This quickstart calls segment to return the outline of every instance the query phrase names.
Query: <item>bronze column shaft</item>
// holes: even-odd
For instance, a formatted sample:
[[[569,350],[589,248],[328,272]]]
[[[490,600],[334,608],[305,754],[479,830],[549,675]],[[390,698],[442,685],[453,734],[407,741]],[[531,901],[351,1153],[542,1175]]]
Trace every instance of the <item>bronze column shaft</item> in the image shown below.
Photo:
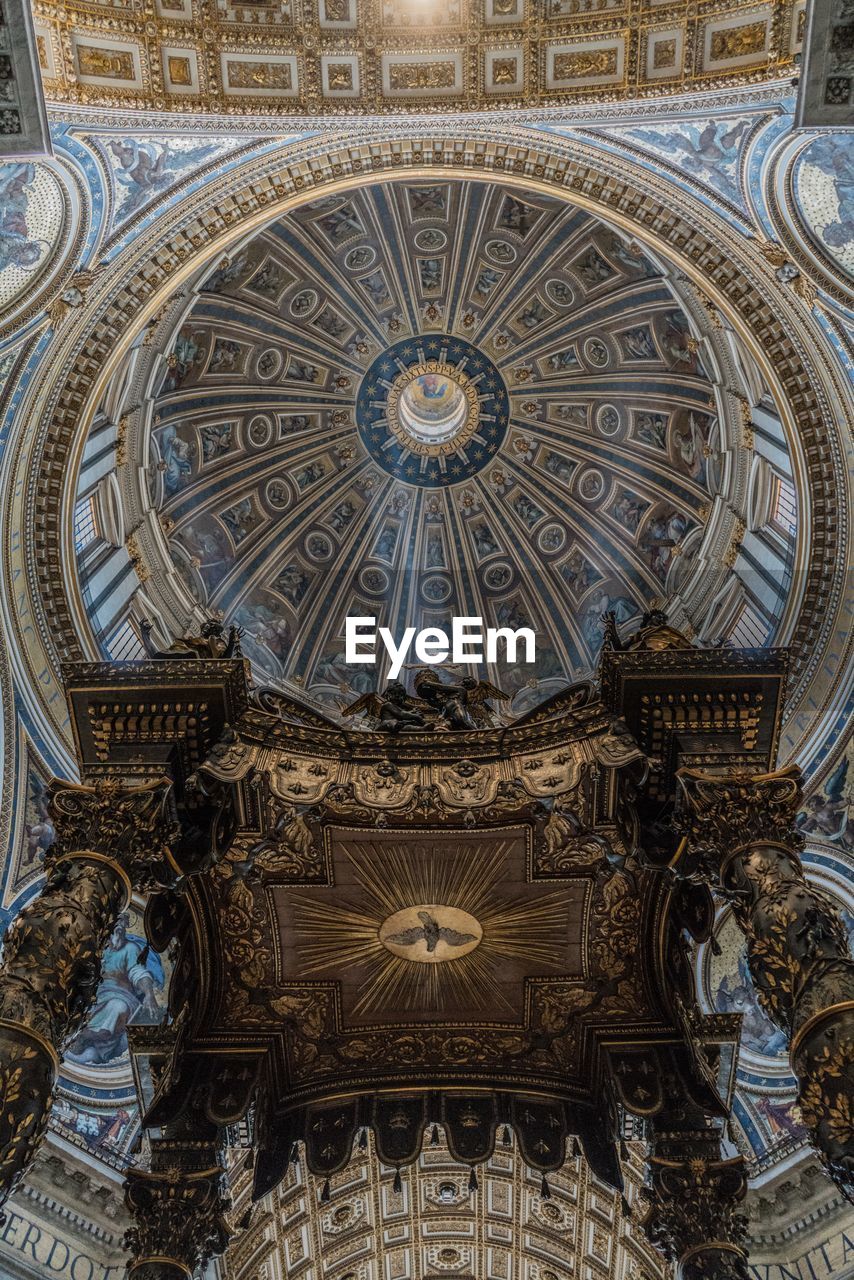
[[[843,921],[833,902],[805,879],[798,851],[803,842],[794,824],[802,801],[799,770],[791,766],[776,773],[720,775],[682,769],[679,776],[687,806],[687,833],[676,871],[704,878],[732,905],[733,913],[747,940],[749,968],[762,1006],[789,1038],[791,1066],[799,1082],[799,1099],[803,1120],[831,1175],[848,1198],[854,1198],[854,965]]]
[[[94,1000],[100,978],[102,954],[118,916],[130,900],[131,886],[127,874],[116,864],[93,852],[82,851],[70,854],[52,868],[42,892],[22,911],[6,933],[0,970],[0,1172],[0,1199],[6,1200],[22,1177],[47,1126],[62,1047],[81,1025]]]
[[[93,1004],[100,980],[102,954],[120,913],[129,903],[134,884],[150,888],[157,865],[167,879],[175,877],[166,842],[176,828],[164,815],[170,785],[163,781],[127,789],[112,779],[93,787],[57,782],[51,788],[51,812],[58,837],[45,858],[46,880],[41,890],[10,925],[4,940],[0,976],[0,1095],[4,1104],[0,1116],[0,1205],[11,1195],[34,1157],[47,1127],[61,1054],[67,1041],[77,1032]]]

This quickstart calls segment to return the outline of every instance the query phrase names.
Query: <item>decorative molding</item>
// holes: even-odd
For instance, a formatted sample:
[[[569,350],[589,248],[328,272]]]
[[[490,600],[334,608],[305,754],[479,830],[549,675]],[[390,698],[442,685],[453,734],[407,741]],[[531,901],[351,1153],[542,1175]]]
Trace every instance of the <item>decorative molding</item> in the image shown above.
[[[567,100],[604,101],[759,84],[795,65],[790,33],[796,0],[785,0],[771,22],[767,5],[744,10],[729,0],[713,0],[700,17],[672,0],[652,0],[630,16],[627,0],[604,0],[594,14],[567,0],[436,0],[425,22],[406,0],[305,0],[298,12],[290,0],[265,0],[250,7],[202,0],[200,13],[181,0],[159,7],[157,24],[142,13],[126,12],[119,28],[79,0],[72,0],[61,10],[37,0],[36,12],[44,53],[42,69],[50,101],[139,110],[168,108],[198,114],[255,111],[266,114],[287,109],[305,119],[319,114],[396,112],[404,101],[434,113],[446,104],[467,112],[558,103]],[[639,57],[649,34],[666,26],[674,33],[668,56]],[[347,73],[355,64],[359,77]]]

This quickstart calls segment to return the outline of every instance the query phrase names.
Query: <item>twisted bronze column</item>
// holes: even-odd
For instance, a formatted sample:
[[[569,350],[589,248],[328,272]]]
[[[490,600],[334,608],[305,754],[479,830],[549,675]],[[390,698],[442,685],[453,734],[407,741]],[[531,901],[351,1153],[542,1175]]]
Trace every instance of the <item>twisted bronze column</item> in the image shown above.
[[[705,880],[732,905],[734,916],[747,939],[749,967],[763,1008],[788,1035],[792,1068],[799,1081],[799,1100],[803,1121],[832,1177],[846,1196],[854,1201],[854,966],[843,921],[833,903],[805,879],[798,851],[803,843],[794,822],[803,800],[799,769],[791,766],[773,773],[717,775],[687,768],[679,772],[685,835],[675,866],[676,873]]]
[[[46,1129],[60,1057],[65,1043],[78,1031],[92,1004],[101,978],[101,956],[120,912],[127,906],[134,886],[144,889],[174,881],[175,866],[168,846],[177,830],[168,813],[169,782],[159,781],[131,789],[109,779],[91,788],[58,782],[51,787],[51,814],[58,836],[45,858],[46,881],[40,893],[11,924],[4,939],[0,985],[0,1205],[11,1195],[33,1158]]]
[[[723,1159],[720,1149],[720,1130],[717,1124],[698,1115],[690,1119],[680,1115],[659,1117],[655,1120],[651,1155],[648,1160],[651,1185],[646,1194],[649,1206],[642,1225],[651,1243],[676,1267],[676,1280],[749,1280],[747,1255],[742,1246],[747,1230],[747,1218],[738,1210],[748,1188],[743,1159]]]

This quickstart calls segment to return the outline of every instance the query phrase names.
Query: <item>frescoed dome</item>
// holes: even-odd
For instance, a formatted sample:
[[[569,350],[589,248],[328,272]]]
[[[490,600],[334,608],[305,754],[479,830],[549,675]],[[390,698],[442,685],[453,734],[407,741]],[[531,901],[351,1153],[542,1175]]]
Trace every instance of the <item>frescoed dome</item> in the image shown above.
[[[376,682],[377,671],[344,668],[344,618],[371,616],[391,628],[445,626],[453,615],[482,617],[485,626],[534,629],[538,636],[536,666],[494,670],[517,713],[595,668],[605,611],[625,625],[648,609],[673,601],[683,623],[688,600],[698,615],[728,572],[722,561],[734,516],[716,496],[745,473],[741,434],[728,427],[715,347],[683,307],[671,268],[650,258],[629,236],[552,197],[481,181],[411,181],[380,184],[306,203],[262,230],[203,278],[154,382],[147,500],[157,508],[187,609],[217,613],[245,628],[244,649],[263,680],[290,684],[333,712]]]

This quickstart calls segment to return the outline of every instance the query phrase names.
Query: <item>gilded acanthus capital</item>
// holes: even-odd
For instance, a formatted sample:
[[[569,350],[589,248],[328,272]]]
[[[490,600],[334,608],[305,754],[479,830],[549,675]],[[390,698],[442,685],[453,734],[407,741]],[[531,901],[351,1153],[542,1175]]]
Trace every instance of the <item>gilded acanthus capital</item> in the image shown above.
[[[148,1171],[129,1169],[125,1184],[125,1202],[135,1221],[126,1234],[126,1245],[131,1250],[132,1258],[128,1273],[131,1280],[153,1280],[168,1276],[193,1275],[212,1258],[224,1252],[232,1232],[225,1216],[231,1202],[223,1187],[223,1169],[218,1165],[199,1170],[176,1165],[170,1169]],[[173,1265],[175,1270],[162,1265],[164,1261]]]
[[[148,891],[171,886],[180,875],[172,850],[181,833],[174,810],[171,782],[164,778],[139,786],[125,786],[118,778],[108,777],[89,787],[55,779],[49,790],[50,815],[56,831],[56,839],[45,857],[48,872],[70,859],[89,853],[105,859],[121,869],[135,888]]]
[[[796,849],[802,842],[795,827],[795,819],[803,800],[800,770],[793,764],[780,770],[761,774],[741,770],[723,775],[695,769],[680,769],[677,774],[680,791],[680,823],[688,845],[716,859],[724,859],[735,850],[760,842],[778,843]]]
[[[748,1188],[744,1159],[721,1159],[710,1154],[705,1135],[700,1135],[693,1150],[690,1135],[684,1135],[680,1158],[652,1155],[649,1164],[651,1185],[646,1194],[648,1208],[642,1224],[648,1238],[670,1262],[677,1264],[679,1278],[726,1280],[747,1280],[747,1261],[742,1247],[747,1233],[747,1218],[740,1209]]]

